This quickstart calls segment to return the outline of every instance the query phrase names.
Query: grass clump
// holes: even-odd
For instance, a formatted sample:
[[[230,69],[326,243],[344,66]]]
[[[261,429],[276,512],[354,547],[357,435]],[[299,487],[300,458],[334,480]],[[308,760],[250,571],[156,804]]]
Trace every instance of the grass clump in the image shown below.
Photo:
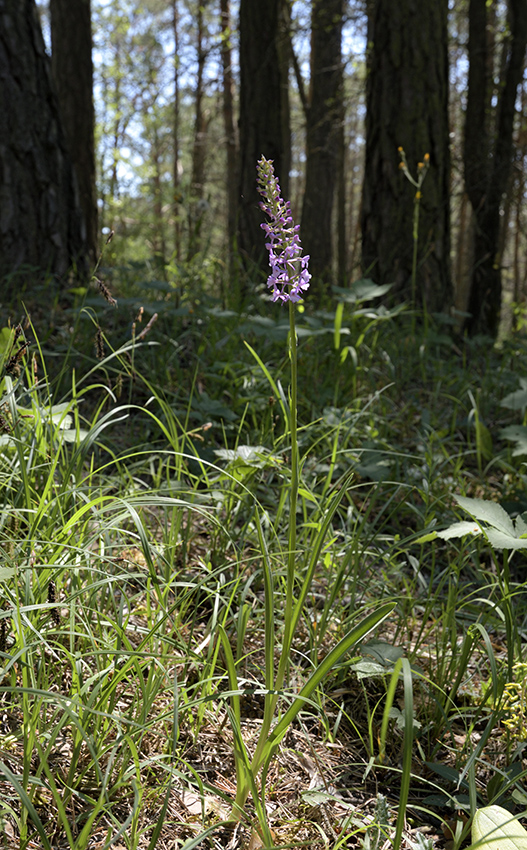
[[[105,281],[119,308],[88,291],[48,332],[23,323],[2,330],[0,385],[0,599],[0,763],[1,811],[6,847],[135,848],[247,846],[374,847],[442,841],[441,822],[457,848],[467,832],[465,822],[481,804],[524,805],[523,746],[519,729],[523,652],[526,619],[522,513],[527,509],[522,465],[524,410],[517,394],[526,344],[520,334],[493,351],[484,342],[455,340],[445,316],[430,317],[427,331],[412,326],[411,317],[382,309],[382,292],[365,280],[337,296],[335,309],[289,315],[263,302],[241,315],[195,290],[192,298],[138,269]],[[470,535],[460,537],[454,523],[469,523]],[[516,541],[500,549],[496,531]]]

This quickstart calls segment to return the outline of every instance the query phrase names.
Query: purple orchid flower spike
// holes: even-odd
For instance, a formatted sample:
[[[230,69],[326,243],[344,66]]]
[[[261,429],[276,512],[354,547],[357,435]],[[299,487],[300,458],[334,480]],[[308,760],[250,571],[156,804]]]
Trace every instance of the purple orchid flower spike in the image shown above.
[[[301,300],[303,293],[308,289],[311,276],[308,270],[309,256],[302,256],[302,250],[298,233],[300,226],[294,225],[289,202],[282,199],[280,186],[275,175],[272,161],[262,156],[257,165],[258,191],[264,199],[260,204],[261,209],[271,218],[270,223],[265,222],[260,225],[270,240],[265,244],[269,252],[271,271],[267,284],[272,290],[272,301],[291,302],[295,303]]]

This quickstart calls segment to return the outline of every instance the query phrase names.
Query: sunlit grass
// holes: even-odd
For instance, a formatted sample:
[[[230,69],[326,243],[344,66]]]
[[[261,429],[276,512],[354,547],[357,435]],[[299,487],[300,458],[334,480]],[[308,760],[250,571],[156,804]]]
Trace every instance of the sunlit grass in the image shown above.
[[[240,701],[240,718],[233,724],[250,754],[256,745],[265,690],[266,569],[276,577],[276,600],[286,582],[290,445],[279,391],[287,382],[283,317],[220,315],[214,304],[178,316],[169,304],[148,336],[138,341],[130,331],[144,293],[136,282],[126,290],[128,322],[93,303],[71,317],[74,331],[60,357],[35,339],[8,375],[5,369],[23,341],[5,333],[1,407],[0,488],[2,726],[0,730],[1,810],[18,846],[87,848],[97,839],[102,847],[162,848],[169,832],[183,844],[214,839],[230,816],[236,788],[234,751],[243,752],[227,720],[232,695]],[[332,797],[329,786],[370,790],[389,781],[399,794],[389,798],[390,823],[379,825],[396,844],[401,840],[405,811],[419,824],[436,817],[520,793],[524,782],[518,741],[500,726],[507,669],[522,651],[526,619],[521,551],[512,557],[505,601],[499,571],[501,560],[483,540],[419,543],[419,538],[460,518],[452,495],[508,500],[510,512],[526,509],[522,465],[499,435],[502,426],[521,422],[521,413],[498,406],[504,395],[517,389],[523,342],[515,338],[498,353],[474,354],[476,344],[452,343],[437,323],[426,337],[412,339],[406,317],[386,318],[374,304],[360,316],[356,303],[340,310],[337,340],[334,313],[299,316],[299,400],[298,445],[302,481],[298,498],[296,547],[310,555],[310,543],[335,492],[352,475],[335,507],[324,545],[316,557],[290,660],[293,699],[328,652],[354,625],[357,608],[397,604],[377,640],[344,657],[316,689],[277,753],[278,767],[268,775],[266,817],[277,846],[308,841],[312,847],[344,847],[354,834],[363,840],[372,826]],[[279,806],[281,778],[294,769],[288,754],[298,749],[294,735],[300,735],[309,759],[318,745],[331,754],[347,748],[348,779],[319,782],[332,829],[314,817],[300,791],[288,817]],[[515,656],[503,641],[508,603],[515,611]],[[486,458],[474,414],[476,401],[479,419],[493,437],[492,457]],[[248,801],[241,820],[248,846],[258,813]],[[277,384],[274,392],[239,336],[249,341]],[[98,325],[105,339],[104,358],[96,360],[91,343]],[[280,641],[285,612],[275,604],[275,631]],[[429,765],[427,775],[415,776],[415,760]],[[300,769],[293,782],[311,782]],[[278,724],[289,709],[285,699]]]

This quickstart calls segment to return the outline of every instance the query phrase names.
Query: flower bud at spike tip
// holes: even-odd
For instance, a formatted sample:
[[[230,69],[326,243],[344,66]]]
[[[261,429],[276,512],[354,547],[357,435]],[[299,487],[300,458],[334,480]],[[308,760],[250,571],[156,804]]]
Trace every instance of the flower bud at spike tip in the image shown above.
[[[266,244],[269,254],[271,273],[266,284],[272,291],[272,300],[285,302],[289,301],[295,303],[301,300],[302,294],[308,289],[311,276],[307,267],[310,256],[302,256],[302,250],[298,233],[299,225],[294,226],[289,201],[282,200],[280,187],[274,172],[273,163],[262,156],[257,165],[258,191],[264,200],[260,202],[260,208],[270,217],[270,223],[264,222],[261,226],[269,240]]]

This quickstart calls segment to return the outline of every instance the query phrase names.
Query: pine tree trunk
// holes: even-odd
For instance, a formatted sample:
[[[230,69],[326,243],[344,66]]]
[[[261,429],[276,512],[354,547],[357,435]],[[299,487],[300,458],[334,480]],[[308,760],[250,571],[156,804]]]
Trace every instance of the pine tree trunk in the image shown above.
[[[52,51],[52,72],[58,95],[61,117],[69,152],[75,171],[86,230],[86,240],[92,263],[95,259],[99,248],[98,229],[98,217],[95,172],[95,117],[93,99],[93,77],[91,11],[90,0],[50,0]]]
[[[46,54],[34,0],[0,0],[0,171],[2,178],[0,189],[0,274],[6,274],[24,265],[29,265],[62,276],[75,264],[79,273],[87,272],[85,240],[83,234],[83,220],[73,170],[60,120],[57,96],[52,82],[50,62]],[[18,290],[14,283],[5,283],[1,295],[6,299]]]
[[[180,205],[182,198],[180,187],[180,177],[179,173],[180,163],[179,155],[180,135],[180,102],[179,61],[179,27],[178,0],[173,0],[173,10],[174,62],[173,141],[173,210],[174,232],[174,252],[176,260],[181,260],[181,232]],[[176,306],[179,306],[179,293],[176,293]]]
[[[312,295],[319,301],[328,292],[334,279],[333,260],[333,210],[335,189],[339,168],[339,133],[343,118],[343,79],[341,55],[343,0],[312,0],[311,37],[311,65],[310,88],[306,118],[306,178],[301,223],[301,235],[303,248],[310,257],[310,268],[313,278],[311,287]]]
[[[234,117],[234,85],[232,69],[232,53],[230,43],[230,32],[231,28],[229,0],[220,0],[221,30],[222,34],[221,49],[223,80],[223,118],[226,146],[226,183],[227,205],[227,229],[229,260],[232,265],[232,257],[236,234],[237,188],[238,183],[237,168],[238,150]]]
[[[415,178],[418,162],[422,162],[425,154],[430,154],[430,167],[422,187],[418,238],[416,307],[424,302],[429,310],[444,310],[453,301],[450,269],[448,75],[447,48],[447,0],[369,0],[365,173],[362,204],[362,264],[364,273],[380,284],[394,284],[390,296],[393,301],[408,300],[412,295],[413,232],[415,189],[400,170],[398,148],[404,148],[410,170]]]
[[[287,195],[289,130],[284,119],[284,64],[280,49],[281,0],[267,0],[263,4],[250,0],[240,0],[240,109],[239,132],[240,156],[240,176],[238,222],[238,246],[243,257],[260,264],[263,270],[268,268],[263,235],[260,225],[264,218],[259,208],[259,197],[256,186],[256,164],[262,155],[272,160],[284,195]]]
[[[489,70],[493,65],[488,54],[487,0],[469,0],[469,71],[464,156],[465,185],[476,219],[474,260],[468,309],[471,315],[466,326],[469,334],[484,333],[496,338],[499,329],[502,293],[500,239],[503,217],[504,196],[507,190],[513,154],[513,131],[517,91],[522,78],[527,40],[527,3],[523,0],[509,0],[508,13],[508,33],[502,48],[500,85],[493,133],[489,103],[491,82]]]
[[[191,194],[189,205],[189,231],[187,255],[188,261],[201,249],[201,227],[204,213],[203,196],[205,177],[205,166],[206,144],[208,125],[203,105],[204,97],[204,74],[206,59],[206,54],[204,42],[205,38],[204,8],[201,2],[198,6],[197,23],[197,76],[195,90],[194,115],[194,133],[192,153]]]

